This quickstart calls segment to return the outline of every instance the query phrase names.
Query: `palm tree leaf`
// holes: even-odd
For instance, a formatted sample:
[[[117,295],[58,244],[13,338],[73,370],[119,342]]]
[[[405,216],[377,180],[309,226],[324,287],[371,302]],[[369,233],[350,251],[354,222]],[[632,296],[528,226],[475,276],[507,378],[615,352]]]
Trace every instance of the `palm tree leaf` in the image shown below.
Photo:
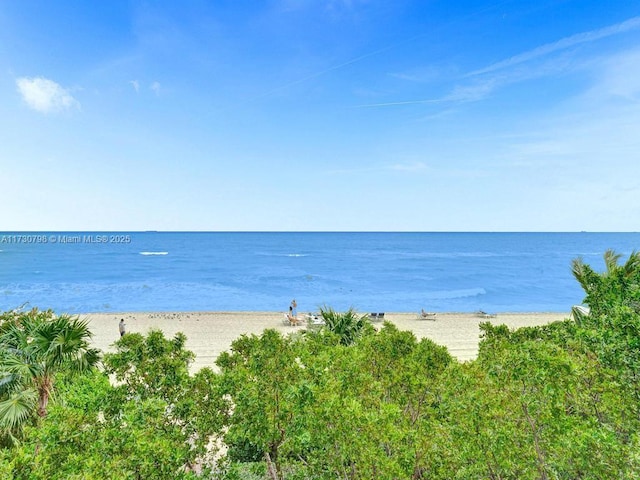
[[[3,370],[9,373],[14,374],[24,379],[30,378],[39,375],[42,371],[41,366],[37,363],[29,356],[24,354],[24,352],[15,352],[12,354],[6,355],[0,360],[0,364]]]
[[[91,333],[88,327],[88,321],[66,315],[56,317],[52,311],[41,312],[35,309],[30,312],[20,314],[14,319],[2,324],[0,339],[1,352],[7,352],[0,355],[0,371],[15,374],[15,378],[5,377],[6,383],[5,395],[12,394],[10,398],[3,397],[2,404],[9,418],[21,419],[22,411],[31,401],[32,392],[21,396],[27,386],[32,385],[37,386],[37,391],[40,415],[46,414],[46,406],[49,396],[54,393],[53,384],[55,372],[67,366],[74,371],[85,371],[97,364],[99,360],[98,351],[89,347]],[[17,382],[13,386],[9,389],[12,381]],[[6,425],[12,422],[7,420]]]
[[[91,368],[98,364],[100,360],[100,350],[96,349],[86,349],[75,353],[74,355],[69,357],[67,361],[69,367],[73,372],[80,373],[88,371]]]
[[[2,371],[0,374],[0,397],[4,396],[9,395],[14,392],[19,390],[25,386],[24,377],[12,372],[8,371]]]
[[[88,322],[80,320],[76,317],[65,316],[59,317],[52,321],[41,324],[34,333],[33,349],[43,353],[44,361],[49,368],[55,368],[67,362],[76,363],[80,354],[84,355],[90,350],[88,340],[92,335],[88,327]],[[96,355],[90,354],[81,362],[93,367],[97,362],[92,360]]]
[[[640,271],[640,252],[634,251],[630,255],[627,261],[623,266],[626,276],[632,275]]]
[[[34,414],[34,410],[37,402],[37,393],[32,389],[26,389],[15,393],[7,399],[0,402],[0,428],[8,430],[13,430],[20,427],[26,420]]]
[[[610,274],[616,271],[619,267],[618,263],[622,255],[617,253],[611,249],[607,249],[604,254],[604,260],[606,268],[606,273]]]
[[[28,342],[28,337],[27,330],[23,325],[16,322],[2,324],[2,330],[0,330],[0,343],[7,348],[21,349],[27,346]]]
[[[365,315],[360,317],[351,307],[347,312],[340,313],[330,308],[320,308],[320,313],[325,323],[324,328],[336,334],[340,337],[340,342],[344,345],[350,345],[360,338],[364,332],[364,328],[368,321]]]

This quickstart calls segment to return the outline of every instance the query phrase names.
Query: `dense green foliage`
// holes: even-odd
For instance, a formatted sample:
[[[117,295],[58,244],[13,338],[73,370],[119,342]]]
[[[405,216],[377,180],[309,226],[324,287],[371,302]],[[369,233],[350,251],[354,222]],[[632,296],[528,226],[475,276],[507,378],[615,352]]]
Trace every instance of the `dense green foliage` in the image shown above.
[[[0,315],[0,444],[16,443],[21,438],[23,428],[28,421],[36,421],[35,416],[42,417],[46,416],[50,398],[54,393],[54,379],[57,372],[80,373],[90,370],[99,360],[98,351],[89,347],[90,334],[87,323],[75,317],[57,316],[51,311],[41,311],[34,309],[28,312],[11,311]]]
[[[224,479],[623,479],[640,478],[640,263],[635,252],[623,266],[613,251],[605,254],[606,272],[598,273],[577,259],[573,264],[573,272],[585,291],[584,303],[589,307],[573,320],[515,330],[484,323],[478,359],[463,363],[455,361],[445,348],[385,323],[378,331],[351,310],[342,314],[323,308],[326,327],[287,337],[274,330],[239,338],[217,360],[218,372],[205,369],[192,376],[188,369],[193,356],[186,348],[183,334],[167,340],[160,332],[126,335],[115,344],[116,352],[105,355],[103,369],[72,378],[65,367],[57,372],[58,398],[40,422],[25,422],[21,443],[0,449],[0,477],[9,479],[106,478],[192,478],[199,467],[204,478]],[[1,357],[3,378],[7,379],[13,351],[6,348]],[[13,392],[0,389],[0,400],[6,401]]]
[[[104,355],[102,371],[92,370],[79,377],[69,377],[67,368],[60,371],[56,379],[59,386],[58,397],[46,418],[39,423],[25,426],[22,443],[9,450],[0,451],[0,478],[20,480],[89,479],[171,479],[194,478],[194,470],[203,470],[202,463],[206,460],[209,437],[218,430],[213,425],[219,417],[220,407],[212,400],[213,387],[216,383],[211,369],[204,369],[191,377],[187,369],[194,355],[184,349],[185,336],[178,334],[174,339],[166,339],[160,331],[151,331],[147,337],[137,334],[127,334],[116,343],[116,352]]]

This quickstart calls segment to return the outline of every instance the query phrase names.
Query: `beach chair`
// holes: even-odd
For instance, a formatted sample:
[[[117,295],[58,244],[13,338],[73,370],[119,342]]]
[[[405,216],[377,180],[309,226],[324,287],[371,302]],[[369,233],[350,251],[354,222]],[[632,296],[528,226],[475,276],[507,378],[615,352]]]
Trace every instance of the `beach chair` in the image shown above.
[[[309,325],[323,325],[325,324],[324,320],[321,315],[317,314],[313,314],[309,313],[306,317],[306,323]]]
[[[436,313],[434,312],[427,312],[423,311],[417,314],[417,319],[420,320],[430,320],[435,321],[436,319]]]
[[[315,314],[307,316],[306,327],[307,330],[316,331],[320,330],[325,324],[325,322],[322,316]]]
[[[377,320],[378,316],[378,314],[376,313],[371,313],[369,314],[369,318],[372,322],[373,321]]]

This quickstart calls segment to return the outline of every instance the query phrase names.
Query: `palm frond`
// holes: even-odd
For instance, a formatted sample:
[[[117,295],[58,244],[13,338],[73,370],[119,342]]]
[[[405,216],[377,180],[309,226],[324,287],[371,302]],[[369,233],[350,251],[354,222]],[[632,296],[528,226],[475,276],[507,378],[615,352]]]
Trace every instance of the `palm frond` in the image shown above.
[[[7,348],[22,349],[28,345],[29,341],[28,330],[23,323],[15,322],[4,323],[0,332],[0,344]]]
[[[616,271],[619,267],[619,261],[622,255],[617,253],[613,249],[609,249],[605,251],[604,256],[605,265],[607,274],[610,274]]]
[[[57,367],[67,362],[75,362],[78,358],[78,352],[83,353],[89,351],[89,339],[92,335],[88,327],[88,322],[74,317],[63,315],[51,321],[40,324],[33,334],[34,339],[32,348],[43,354],[45,363],[50,367]],[[90,363],[96,355],[91,354],[83,361],[91,366],[97,362]]]
[[[320,308],[320,314],[324,320],[326,329],[336,334],[340,337],[340,342],[344,345],[351,345],[362,336],[365,327],[368,322],[366,316],[359,316],[352,307],[347,311],[343,313],[337,312],[331,308]]]
[[[633,275],[640,271],[640,253],[634,250],[629,257],[622,268],[623,268],[626,276]]]
[[[582,258],[579,257],[572,260],[571,265],[571,269],[574,276],[581,284],[581,280],[584,276],[585,270],[585,264]]]
[[[25,361],[22,356],[10,354],[4,354],[0,360],[0,392],[10,392],[29,384],[30,380],[38,370],[37,367]]]
[[[13,430],[20,427],[26,420],[34,414],[38,396],[34,389],[25,389],[13,394],[7,399],[0,401],[0,429]]]
[[[12,373],[5,371],[0,371],[0,397],[8,394],[16,390],[20,384],[18,376]]]
[[[85,371],[97,364],[99,360],[99,350],[90,348],[89,341],[91,334],[87,322],[67,315],[56,316],[52,311],[41,312],[35,309],[26,313],[21,313],[3,323],[3,329],[0,335],[0,371],[7,374],[0,376],[4,393],[2,404],[7,419],[4,425],[9,425],[13,422],[12,417],[17,422],[21,421],[23,413],[32,402],[32,390],[26,390],[35,385],[37,400],[40,406],[38,412],[41,416],[46,414],[47,398],[55,393],[53,385],[55,373],[65,368],[69,368],[75,373]]]
[[[100,350],[91,348],[75,352],[71,355],[68,356],[66,361],[71,371],[75,373],[82,373],[87,371],[98,364],[101,358]]]

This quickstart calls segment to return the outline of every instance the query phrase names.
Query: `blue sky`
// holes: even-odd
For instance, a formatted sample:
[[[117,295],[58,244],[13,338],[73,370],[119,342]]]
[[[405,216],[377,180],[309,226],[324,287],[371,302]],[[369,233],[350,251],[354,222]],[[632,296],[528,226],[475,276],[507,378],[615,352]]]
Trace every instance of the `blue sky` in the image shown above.
[[[640,3],[627,0],[436,1],[346,0],[196,1],[90,1],[6,0],[0,3],[0,186],[0,230],[212,230],[555,231],[637,231],[640,214]]]

